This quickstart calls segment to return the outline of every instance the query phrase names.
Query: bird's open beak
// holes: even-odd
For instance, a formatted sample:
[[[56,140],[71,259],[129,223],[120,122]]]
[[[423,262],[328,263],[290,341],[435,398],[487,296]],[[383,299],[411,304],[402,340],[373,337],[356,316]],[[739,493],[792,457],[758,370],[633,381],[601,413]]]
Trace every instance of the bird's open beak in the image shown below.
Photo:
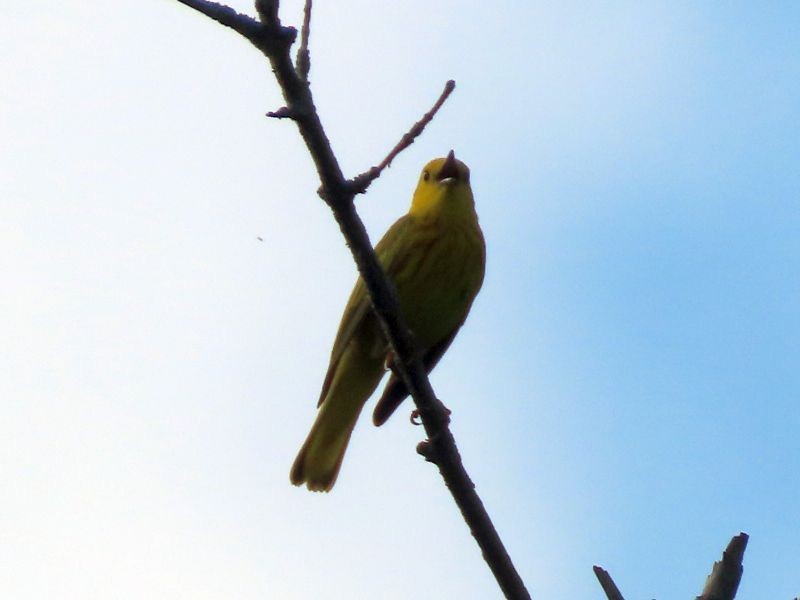
[[[437,180],[442,183],[449,183],[459,179],[460,176],[453,149],[448,154],[446,159],[440,171],[437,175]]]

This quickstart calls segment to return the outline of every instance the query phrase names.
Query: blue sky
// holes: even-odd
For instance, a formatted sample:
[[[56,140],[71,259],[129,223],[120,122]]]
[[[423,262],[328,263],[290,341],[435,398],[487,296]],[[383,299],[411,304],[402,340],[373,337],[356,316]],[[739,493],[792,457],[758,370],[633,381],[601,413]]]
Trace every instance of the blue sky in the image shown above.
[[[739,598],[790,598],[800,593],[798,539],[800,272],[800,7],[794,3],[587,2],[385,3],[316,4],[312,38],[312,84],[320,112],[346,173],[354,174],[377,162],[454,77],[458,89],[423,136],[357,202],[374,241],[406,208],[420,167],[451,148],[469,165],[488,250],[487,278],[467,325],[433,377],[434,388],[450,409],[463,458],[534,598],[602,598],[590,566],[605,566],[628,598],[695,597],[731,535],[751,534]],[[0,380],[0,589],[14,598],[209,598],[498,597],[493,581],[436,472],[413,453],[422,434],[401,415],[381,429],[359,424],[334,492],[319,496],[288,485],[288,468],[310,425],[336,324],[354,279],[354,266],[328,210],[317,198],[313,168],[292,125],[263,118],[281,100],[262,57],[231,33],[173,2],[42,5],[12,0],[0,27],[0,266],[6,285],[0,297],[3,376]],[[283,2],[284,21],[299,22],[301,2]]]

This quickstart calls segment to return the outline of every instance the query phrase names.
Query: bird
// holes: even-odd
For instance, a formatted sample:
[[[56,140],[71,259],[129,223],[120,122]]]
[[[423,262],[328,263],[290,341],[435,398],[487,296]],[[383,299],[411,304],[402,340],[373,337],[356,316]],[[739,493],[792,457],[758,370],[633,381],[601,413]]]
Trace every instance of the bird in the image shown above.
[[[426,371],[430,372],[439,361],[464,323],[484,279],[486,252],[483,234],[479,225],[470,183],[470,169],[451,152],[445,158],[432,159],[422,170],[408,212],[390,227],[375,248],[379,262],[394,285],[399,302],[400,313],[411,332]],[[332,349],[328,369],[322,385],[316,419],[291,468],[290,480],[293,485],[305,485],[312,491],[329,491],[336,481],[354,427],[365,403],[372,395],[391,364],[392,355],[368,297],[363,280],[359,277],[346,305]],[[377,427],[384,423],[408,395],[405,383],[393,372],[373,412],[373,422]]]

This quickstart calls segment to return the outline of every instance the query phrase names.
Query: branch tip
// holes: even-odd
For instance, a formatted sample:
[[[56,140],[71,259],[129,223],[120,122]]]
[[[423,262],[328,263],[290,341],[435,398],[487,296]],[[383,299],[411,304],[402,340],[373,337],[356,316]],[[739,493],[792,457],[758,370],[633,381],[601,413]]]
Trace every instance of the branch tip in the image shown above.
[[[608,572],[601,567],[594,565],[593,570],[608,600],[624,600],[623,596]]]
[[[301,29],[301,42],[297,54],[295,68],[300,79],[307,82],[310,69],[310,56],[309,47],[310,25],[312,5],[312,0],[306,0],[304,8],[304,14],[303,23]]]
[[[742,532],[732,538],[723,553],[721,560],[714,563],[701,594],[697,600],[734,600],[743,572],[743,556],[750,536]]]
[[[436,453],[434,449],[433,444],[428,440],[423,440],[417,444],[416,449],[417,453],[423,457],[428,462],[432,463],[437,464]]]
[[[380,164],[351,179],[348,183],[355,194],[363,194],[375,179],[379,177],[383,170],[389,167],[394,159],[404,150],[412,144],[434,117],[455,88],[455,81],[451,79],[447,81],[441,94],[430,110],[403,135],[401,139]]]

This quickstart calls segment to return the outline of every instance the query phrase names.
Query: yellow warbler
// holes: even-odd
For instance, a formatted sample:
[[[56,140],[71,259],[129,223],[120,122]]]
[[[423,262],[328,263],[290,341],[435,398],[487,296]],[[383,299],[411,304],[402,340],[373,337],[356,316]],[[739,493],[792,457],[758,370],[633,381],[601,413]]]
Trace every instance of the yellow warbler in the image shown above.
[[[375,248],[380,263],[396,287],[401,313],[412,333],[428,373],[434,367],[451,343],[466,317],[483,281],[485,265],[485,246],[475,210],[467,166],[456,159],[452,150],[447,157],[432,160],[423,169],[408,213],[393,224]],[[347,303],[332,350],[329,367],[321,390],[317,418],[291,469],[290,478],[294,485],[306,484],[311,491],[329,491],[335,483],[349,439],[362,408],[384,375],[390,351],[368,298],[363,280],[359,278]],[[383,424],[409,394],[401,380],[392,375],[374,411],[373,420],[376,425]]]

